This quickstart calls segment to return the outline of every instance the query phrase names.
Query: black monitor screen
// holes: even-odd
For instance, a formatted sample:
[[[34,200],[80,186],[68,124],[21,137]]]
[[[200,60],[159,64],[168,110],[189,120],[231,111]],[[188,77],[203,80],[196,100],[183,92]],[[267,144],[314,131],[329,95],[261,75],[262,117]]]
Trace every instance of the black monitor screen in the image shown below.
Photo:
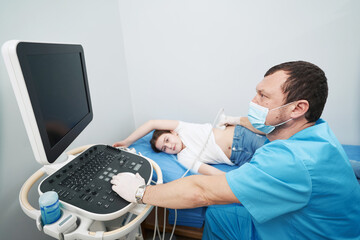
[[[77,124],[89,113],[89,107],[87,101],[86,92],[84,86],[81,58],[78,53],[71,53],[67,54],[35,55],[27,56],[35,88],[39,102],[42,115],[51,148],[58,142]]]
[[[20,43],[18,47],[18,52],[20,63],[22,69],[32,105],[47,157],[49,162],[53,162],[80,133],[92,119],[92,112],[87,80],[83,50],[80,45],[54,44]]]

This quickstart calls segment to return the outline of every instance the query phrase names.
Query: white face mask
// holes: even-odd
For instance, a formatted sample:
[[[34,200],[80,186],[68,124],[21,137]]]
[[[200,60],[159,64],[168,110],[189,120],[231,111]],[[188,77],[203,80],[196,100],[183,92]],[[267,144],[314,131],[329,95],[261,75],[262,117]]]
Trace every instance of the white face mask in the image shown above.
[[[288,120],[273,126],[271,125],[265,125],[266,118],[268,114],[269,111],[275,110],[286,106],[292,103],[294,102],[292,102],[275,108],[268,110],[270,109],[261,106],[253,102],[250,102],[249,107],[248,114],[248,118],[253,127],[260,131],[265,132],[263,133],[268,134],[272,132],[275,128],[276,127],[284,124],[293,119],[291,118]]]

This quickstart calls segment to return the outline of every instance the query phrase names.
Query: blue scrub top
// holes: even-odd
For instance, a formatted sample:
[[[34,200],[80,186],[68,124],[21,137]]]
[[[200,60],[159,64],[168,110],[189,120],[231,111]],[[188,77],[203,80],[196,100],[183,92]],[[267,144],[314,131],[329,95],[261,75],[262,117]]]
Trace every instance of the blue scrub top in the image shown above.
[[[236,170],[227,173],[226,178],[231,189],[238,199],[252,215],[256,229],[262,239],[360,239],[360,188],[345,152],[326,122],[320,119],[316,124],[297,133],[287,140],[276,140],[268,143],[256,151],[252,160]]]

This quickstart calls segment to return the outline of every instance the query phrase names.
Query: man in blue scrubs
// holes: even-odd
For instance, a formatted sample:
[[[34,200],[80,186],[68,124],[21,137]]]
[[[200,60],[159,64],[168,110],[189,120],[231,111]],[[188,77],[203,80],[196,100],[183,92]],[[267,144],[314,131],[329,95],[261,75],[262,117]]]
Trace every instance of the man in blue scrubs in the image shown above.
[[[273,67],[266,73],[264,78],[256,87],[257,94],[250,103],[248,117],[253,126],[259,130],[265,132],[268,139],[264,146],[258,149],[250,162],[245,164],[238,169],[219,176],[191,176],[166,184],[146,187],[145,191],[137,191],[141,182],[138,177],[119,174],[113,182],[117,193],[129,201],[141,201],[149,204],[173,208],[187,208],[218,204],[207,209],[206,222],[203,239],[360,239],[360,188],[345,152],[326,122],[320,118],[328,95],[327,80],[323,71],[313,64],[301,61],[284,63]]]
[[[249,114],[249,119],[254,122],[254,126],[267,132],[268,141],[262,148],[258,149],[249,163],[238,169],[228,173],[226,177],[232,191],[250,215],[257,234],[250,235],[256,240],[260,235],[260,239],[360,239],[360,208],[359,185],[355,180],[353,172],[348,159],[342,147],[325,121],[319,118],[321,114],[327,98],[327,84],[325,74],[317,67],[309,63],[301,62],[293,62],[279,65],[274,67],[267,72],[263,81],[257,85],[257,94],[250,105]],[[207,214],[206,237],[212,240],[219,216],[224,214],[224,207],[212,207]],[[231,206],[237,211],[242,206]],[[247,216],[247,212],[243,211],[242,217]],[[228,237],[226,233],[218,238]]]

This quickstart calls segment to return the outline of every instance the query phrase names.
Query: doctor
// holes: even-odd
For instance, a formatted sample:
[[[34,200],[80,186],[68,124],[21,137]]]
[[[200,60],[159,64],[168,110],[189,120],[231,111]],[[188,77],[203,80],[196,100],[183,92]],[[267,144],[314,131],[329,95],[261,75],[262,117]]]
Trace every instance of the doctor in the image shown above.
[[[190,208],[213,205],[207,209],[206,222],[203,239],[360,239],[360,188],[345,152],[326,122],[320,118],[327,98],[328,91],[327,80],[323,71],[315,65],[304,61],[297,61],[280,64],[271,68],[256,88],[256,95],[250,103],[248,117],[254,127],[266,133],[268,140],[265,145],[256,151],[251,161],[225,175],[209,176],[191,176],[162,185],[152,186],[143,186],[144,181],[140,176],[127,173],[117,175],[112,179],[113,188],[120,196],[131,202],[140,202],[170,208]]]

